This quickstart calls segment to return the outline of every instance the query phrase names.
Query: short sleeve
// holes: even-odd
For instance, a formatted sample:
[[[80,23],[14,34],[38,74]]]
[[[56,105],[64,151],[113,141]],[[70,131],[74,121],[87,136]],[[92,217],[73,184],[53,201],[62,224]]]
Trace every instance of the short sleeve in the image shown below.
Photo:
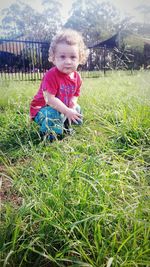
[[[57,94],[58,86],[58,85],[55,73],[54,72],[50,70],[50,71],[47,72],[44,77],[42,83],[41,87],[42,91],[46,91],[50,93],[51,94],[55,95]]]
[[[74,96],[78,96],[76,97],[80,96],[80,89],[82,84],[82,80],[81,77],[79,73],[77,73],[77,86],[76,91],[74,95]]]

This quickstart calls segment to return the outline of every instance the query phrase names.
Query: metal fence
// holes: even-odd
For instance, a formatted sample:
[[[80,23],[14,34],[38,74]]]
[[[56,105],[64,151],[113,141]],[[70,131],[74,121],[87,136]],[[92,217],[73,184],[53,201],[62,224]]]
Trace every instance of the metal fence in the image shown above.
[[[32,80],[41,79],[41,78],[46,71],[48,69],[51,67],[49,62],[48,61],[48,55],[49,43],[43,42],[19,40],[14,40],[0,39],[0,75],[2,79],[7,79],[28,80]]]
[[[0,78],[4,80],[33,80],[41,80],[44,74],[48,69],[52,67],[52,63],[48,62],[48,57],[49,43],[47,42],[20,40],[0,39]],[[129,50],[119,51],[118,48],[110,49],[105,48],[107,47],[103,47],[96,49],[90,49],[90,54],[87,63],[80,69],[82,77],[91,77],[91,72],[95,78],[106,73],[106,70],[123,69],[128,69],[132,70],[140,66],[136,66],[136,62],[141,65],[147,60],[148,56],[144,57],[136,59],[138,54],[134,55]]]
[[[26,80],[30,81],[37,80],[41,80],[45,72],[52,67],[52,63],[48,62],[48,57],[49,43],[45,42],[34,41],[20,40],[0,39],[0,78],[3,80]],[[102,74],[98,73],[98,71],[93,73],[87,71],[85,72],[88,68],[87,69],[88,64],[83,67],[84,72],[82,76],[85,77],[91,77],[92,74],[95,78]],[[92,63],[89,64],[92,66]]]

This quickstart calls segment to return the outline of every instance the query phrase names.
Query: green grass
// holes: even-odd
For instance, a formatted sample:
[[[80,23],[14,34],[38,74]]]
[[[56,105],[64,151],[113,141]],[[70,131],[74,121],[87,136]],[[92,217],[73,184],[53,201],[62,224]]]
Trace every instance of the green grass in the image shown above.
[[[3,195],[1,209],[1,235],[0,239],[1,255],[1,261],[0,266],[22,267],[54,267],[59,266],[64,267],[68,266],[91,267],[146,267],[150,266],[150,227],[149,223],[150,205],[149,173],[150,163],[150,77],[149,73],[141,72],[131,76],[117,72],[105,77],[84,79],[84,83],[80,100],[84,113],[84,124],[80,127],[75,127],[76,134],[65,138],[61,141],[51,143],[40,141],[37,124],[30,123],[28,114],[30,101],[39,86],[39,82],[29,82],[1,81],[0,98],[1,113],[0,120],[1,165],[2,188]]]

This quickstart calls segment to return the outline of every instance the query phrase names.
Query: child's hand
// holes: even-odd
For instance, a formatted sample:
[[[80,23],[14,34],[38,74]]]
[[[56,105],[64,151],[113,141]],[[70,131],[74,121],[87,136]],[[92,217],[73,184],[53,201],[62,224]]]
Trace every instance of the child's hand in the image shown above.
[[[68,109],[65,115],[66,115],[68,119],[71,123],[72,120],[74,123],[78,123],[78,121],[81,121],[82,115],[83,114],[78,113],[75,109],[71,108],[68,108]]]

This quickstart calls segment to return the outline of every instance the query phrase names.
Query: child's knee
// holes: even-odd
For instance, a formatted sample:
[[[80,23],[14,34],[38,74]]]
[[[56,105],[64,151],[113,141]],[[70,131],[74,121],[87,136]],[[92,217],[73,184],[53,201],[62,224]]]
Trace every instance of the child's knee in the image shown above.
[[[35,118],[35,122],[40,126],[40,133],[42,134],[55,132],[55,133],[60,135],[61,134],[63,133],[63,125],[61,117],[61,113],[49,106],[45,106],[47,107],[42,108],[38,113]]]

